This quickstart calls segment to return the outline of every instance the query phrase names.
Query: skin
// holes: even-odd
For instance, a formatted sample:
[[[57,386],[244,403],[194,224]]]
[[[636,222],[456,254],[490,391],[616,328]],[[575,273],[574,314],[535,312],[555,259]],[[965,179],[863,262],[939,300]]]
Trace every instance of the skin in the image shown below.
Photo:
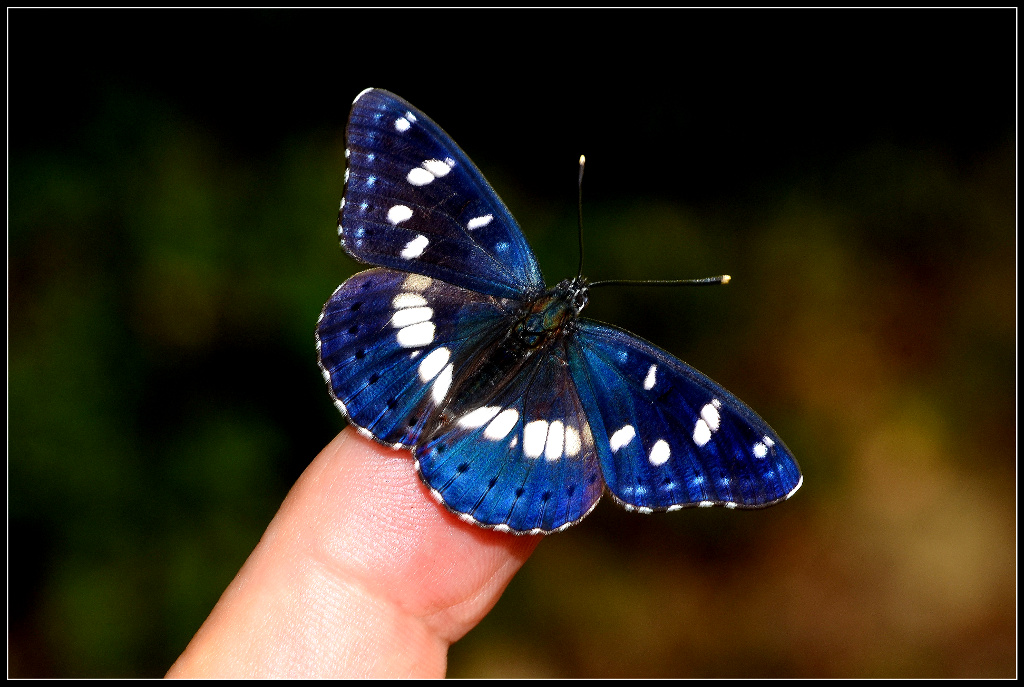
[[[415,474],[410,452],[387,449],[368,440],[349,427],[336,437],[308,467],[291,490],[261,540],[167,676],[178,678],[278,677],[425,678],[445,676],[448,647],[475,626],[491,608],[542,537],[504,534],[464,523],[437,504]]]

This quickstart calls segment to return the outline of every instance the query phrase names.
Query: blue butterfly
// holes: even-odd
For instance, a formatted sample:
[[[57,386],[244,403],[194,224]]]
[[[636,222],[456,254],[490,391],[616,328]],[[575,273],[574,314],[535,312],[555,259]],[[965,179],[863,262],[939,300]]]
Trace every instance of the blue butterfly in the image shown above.
[[[517,534],[551,533],[577,523],[594,508],[606,488],[623,507],[645,513],[694,506],[761,508],[789,498],[803,483],[796,461],[775,432],[743,402],[701,373],[662,350],[623,330],[578,317],[588,299],[588,282],[579,276],[547,290],[536,260],[516,221],[473,163],[442,129],[410,104],[385,90],[369,89],[356,96],[347,127],[347,166],[338,230],[343,248],[355,259],[377,266],[352,276],[334,292],[322,311],[316,330],[319,363],[337,408],[365,435],[381,443],[413,451],[420,478],[439,502],[466,522]]]

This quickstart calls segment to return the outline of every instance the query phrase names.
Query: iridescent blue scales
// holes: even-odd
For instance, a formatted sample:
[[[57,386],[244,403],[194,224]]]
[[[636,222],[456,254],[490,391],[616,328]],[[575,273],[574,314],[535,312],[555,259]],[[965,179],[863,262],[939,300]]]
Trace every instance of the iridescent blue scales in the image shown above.
[[[439,127],[405,101],[386,91],[370,89],[357,96],[348,122],[346,188],[338,224],[342,246],[354,258],[377,266],[354,276],[339,287],[325,306],[316,329],[320,365],[338,409],[364,434],[385,445],[412,450],[420,477],[438,501],[467,522],[503,531],[534,534],[558,531],[580,521],[597,503],[606,488],[625,508],[646,512],[696,506],[762,508],[790,497],[803,482],[797,463],[774,431],[739,399],[680,360],[627,332],[579,317],[588,297],[587,282],[579,277],[546,290],[537,262],[517,223],[471,161]]]

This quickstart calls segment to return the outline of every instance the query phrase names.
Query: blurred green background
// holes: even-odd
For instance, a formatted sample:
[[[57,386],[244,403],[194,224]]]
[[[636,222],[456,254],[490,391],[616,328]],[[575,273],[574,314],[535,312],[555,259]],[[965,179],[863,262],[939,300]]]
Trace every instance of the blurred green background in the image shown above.
[[[351,100],[366,86],[386,87],[416,104],[453,135],[504,198],[532,244],[550,284],[575,272],[576,157],[589,158],[584,203],[589,278],[734,277],[728,288],[686,290],[611,288],[593,293],[587,315],[628,328],[683,358],[746,401],[784,437],[805,470],[805,486],[790,502],[762,512],[693,511],[647,516],[625,513],[606,500],[580,525],[544,541],[485,622],[450,650],[450,676],[825,677],[1012,677],[1015,673],[1015,306],[1015,11],[529,12],[9,11],[8,200],[8,671],[18,677],[159,676],[177,657],[250,552],[297,475],[342,426],[317,369],[312,329],[332,289],[360,268],[337,246],[335,225],[343,178],[343,131]]]

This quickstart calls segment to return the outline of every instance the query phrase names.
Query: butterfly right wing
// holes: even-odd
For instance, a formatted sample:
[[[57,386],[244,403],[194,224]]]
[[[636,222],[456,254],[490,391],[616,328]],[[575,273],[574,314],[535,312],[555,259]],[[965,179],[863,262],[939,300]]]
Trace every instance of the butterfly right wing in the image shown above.
[[[357,274],[338,287],[324,307],[316,331],[319,364],[336,405],[353,424],[378,441],[396,447],[413,448],[433,411],[445,401],[453,380],[479,350],[499,338],[509,327],[510,310],[514,312],[515,302],[470,291],[424,276],[377,267]]]
[[[499,297],[519,299],[539,293],[545,287],[537,262],[517,223],[475,165],[441,128],[405,100],[381,89],[367,89],[354,101],[346,131],[346,183],[338,230],[344,247],[353,257],[368,263],[426,275],[464,288]]]
[[[672,510],[683,507],[720,505],[731,508],[761,508],[789,498],[803,483],[795,458],[776,433],[742,401],[704,375],[668,353],[626,331],[582,318],[568,348],[570,362],[600,455],[604,476],[610,492],[620,503],[638,510]]]

